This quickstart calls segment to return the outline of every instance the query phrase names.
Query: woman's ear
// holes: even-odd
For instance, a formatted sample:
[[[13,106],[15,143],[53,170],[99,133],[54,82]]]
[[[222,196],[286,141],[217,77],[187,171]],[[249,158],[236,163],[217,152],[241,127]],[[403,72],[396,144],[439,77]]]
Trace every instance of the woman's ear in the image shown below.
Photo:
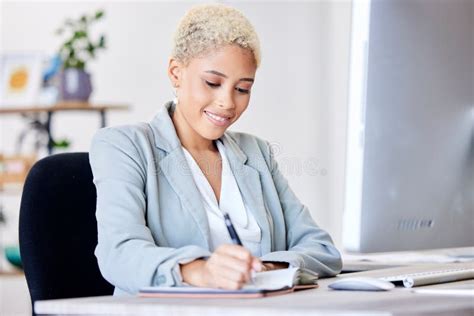
[[[171,57],[169,60],[168,71],[168,76],[171,82],[172,86],[176,88],[180,86],[181,76],[182,64],[178,61],[175,59]]]

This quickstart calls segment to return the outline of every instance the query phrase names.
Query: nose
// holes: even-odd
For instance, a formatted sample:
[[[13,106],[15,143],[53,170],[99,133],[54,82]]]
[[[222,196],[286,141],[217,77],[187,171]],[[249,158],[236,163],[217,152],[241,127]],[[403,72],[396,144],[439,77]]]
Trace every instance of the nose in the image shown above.
[[[235,104],[233,98],[233,91],[223,91],[219,96],[218,103],[219,107],[223,109],[231,109],[235,108]]]

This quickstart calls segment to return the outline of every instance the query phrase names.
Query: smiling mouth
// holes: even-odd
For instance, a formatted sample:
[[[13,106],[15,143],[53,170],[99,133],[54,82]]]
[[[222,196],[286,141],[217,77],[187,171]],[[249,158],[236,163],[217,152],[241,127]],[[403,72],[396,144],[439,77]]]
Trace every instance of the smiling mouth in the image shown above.
[[[205,111],[204,112],[209,120],[216,125],[221,126],[227,125],[230,121],[230,119],[231,118],[227,117],[220,116],[211,112]]]

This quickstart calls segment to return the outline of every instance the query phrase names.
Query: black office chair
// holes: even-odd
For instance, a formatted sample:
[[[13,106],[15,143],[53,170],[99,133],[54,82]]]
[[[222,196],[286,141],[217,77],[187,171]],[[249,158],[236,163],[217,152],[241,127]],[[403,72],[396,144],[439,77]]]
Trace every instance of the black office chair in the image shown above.
[[[97,224],[95,216],[96,204],[96,191],[92,179],[92,174],[87,153],[65,153],[47,157],[37,162],[29,172],[24,187],[21,202],[19,228],[20,251],[25,274],[32,302],[40,300],[92,296],[109,295],[113,294],[113,286],[106,281],[100,273],[94,251],[97,241]]]

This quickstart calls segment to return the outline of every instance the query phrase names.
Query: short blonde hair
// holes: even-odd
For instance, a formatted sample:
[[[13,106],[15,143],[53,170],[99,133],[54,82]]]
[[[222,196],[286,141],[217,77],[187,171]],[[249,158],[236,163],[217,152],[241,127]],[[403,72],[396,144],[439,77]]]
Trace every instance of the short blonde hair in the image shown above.
[[[258,37],[253,27],[246,17],[238,10],[234,8],[220,4],[205,4],[192,7],[183,17],[180,21],[174,36],[174,41],[172,53],[172,57],[186,64],[193,58],[201,56],[213,49],[217,49],[230,44],[235,44],[252,52],[255,59],[255,63],[257,68],[259,67],[261,60],[260,46]]]

